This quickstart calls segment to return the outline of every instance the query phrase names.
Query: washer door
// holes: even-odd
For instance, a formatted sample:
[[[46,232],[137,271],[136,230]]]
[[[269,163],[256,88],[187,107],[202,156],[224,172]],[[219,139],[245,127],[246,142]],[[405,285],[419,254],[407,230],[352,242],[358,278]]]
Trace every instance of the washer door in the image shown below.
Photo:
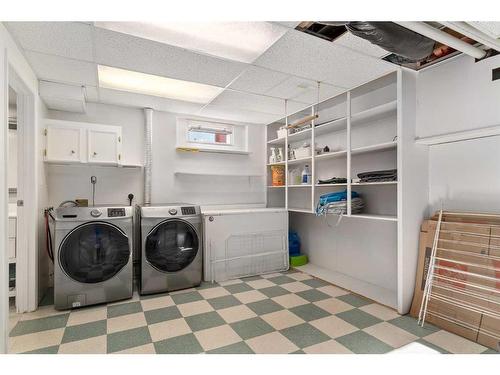
[[[71,278],[76,281],[83,283],[99,283],[110,279],[122,270],[129,261],[131,253],[128,238],[122,230],[111,224],[104,222],[90,222],[81,225],[72,230],[64,239],[61,244],[59,250],[59,260],[62,270]]]
[[[192,225],[185,221],[177,219],[170,219],[160,223],[154,227],[148,235],[145,242],[145,256],[147,261],[155,268],[160,271],[167,272],[177,272],[187,267],[195,258],[199,250],[199,239],[195,229]]]

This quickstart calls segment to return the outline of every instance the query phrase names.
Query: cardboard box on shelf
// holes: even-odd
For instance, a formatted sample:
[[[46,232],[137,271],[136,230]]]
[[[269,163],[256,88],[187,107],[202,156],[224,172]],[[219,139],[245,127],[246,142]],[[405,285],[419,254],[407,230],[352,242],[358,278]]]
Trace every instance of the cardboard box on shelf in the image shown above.
[[[500,217],[474,215],[468,222],[468,217],[458,215],[444,216],[441,225],[437,251],[432,294],[428,306],[426,318],[427,322],[496,350],[500,339],[500,319],[494,316],[500,315]],[[418,317],[427,278],[437,222],[437,214],[432,220],[425,220],[421,226],[416,284],[410,315]]]

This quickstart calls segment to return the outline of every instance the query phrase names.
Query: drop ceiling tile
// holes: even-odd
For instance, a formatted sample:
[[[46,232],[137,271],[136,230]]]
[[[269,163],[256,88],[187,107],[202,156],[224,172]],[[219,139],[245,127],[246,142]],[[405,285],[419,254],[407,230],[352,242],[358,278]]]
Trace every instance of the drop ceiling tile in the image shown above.
[[[323,81],[336,86],[350,88],[386,73],[395,69],[392,64],[356,52],[343,46],[294,30],[289,30],[284,36],[255,61],[255,65],[306,78],[317,81]]]
[[[251,66],[236,79],[228,88],[258,94],[264,94],[272,88],[288,78],[290,76],[286,74],[262,68],[254,66]]]
[[[7,22],[6,26],[9,31],[23,48],[27,50],[34,51],[87,61],[93,61],[91,26],[83,23],[75,22]]]
[[[291,75],[289,78],[282,82],[278,85],[274,87],[266,93],[268,95],[285,99],[289,99],[294,98],[306,92],[310,91],[317,92],[317,82],[315,81],[297,77]]]
[[[49,55],[30,51],[26,51],[26,56],[38,79],[74,84],[97,86],[97,69],[94,63],[87,62],[70,59],[53,55]]]
[[[210,103],[217,106],[253,111],[284,116],[285,110],[285,103],[283,99],[260,95],[229,90],[225,90]],[[295,111],[304,107],[304,104],[291,101],[288,104],[288,111]]]
[[[375,57],[381,57],[390,53],[374,44],[366,40],[356,36],[349,32],[346,32],[332,43],[336,44],[341,45],[352,49],[361,53]]]
[[[487,34],[496,39],[500,38],[500,22],[494,21],[467,21],[467,23],[481,31]]]
[[[342,93],[347,89],[323,83],[321,83],[320,88],[320,101],[322,101]],[[293,100],[304,103],[311,104],[316,103],[318,99],[317,96],[317,90],[316,88],[313,90],[308,90],[299,95],[294,97]]]
[[[116,67],[183,80],[223,87],[227,85],[246,69],[247,64],[221,59],[188,51],[180,48],[103,29],[95,28],[95,61],[99,64]]]
[[[247,110],[239,109],[232,107],[227,107],[216,105],[210,104],[201,110],[198,115],[211,118],[229,121],[244,122],[248,123],[261,124],[267,124],[272,122],[282,117],[282,116]]]
[[[148,107],[160,111],[185,114],[195,114],[202,108],[201,104],[190,103],[182,101],[146,95],[132,93],[123,91],[99,88],[99,102],[105,104],[110,104],[133,107],[142,108]]]

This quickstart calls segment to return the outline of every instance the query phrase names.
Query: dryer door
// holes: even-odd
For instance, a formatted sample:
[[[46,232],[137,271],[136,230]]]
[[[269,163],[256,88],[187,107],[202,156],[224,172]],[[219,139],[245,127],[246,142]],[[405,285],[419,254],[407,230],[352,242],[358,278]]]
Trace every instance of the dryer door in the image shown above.
[[[121,229],[109,223],[103,222],[90,222],[81,225],[72,230],[64,239],[61,244],[59,250],[59,262],[62,269],[71,279],[83,283],[99,283],[110,279],[123,269],[129,261],[131,253],[128,238]]]
[[[145,242],[145,252],[146,260],[155,268],[160,271],[167,272],[177,272],[187,267],[195,258],[199,250],[200,241],[197,233],[194,227],[186,221],[177,219],[170,219],[160,223],[153,228],[148,235]]]

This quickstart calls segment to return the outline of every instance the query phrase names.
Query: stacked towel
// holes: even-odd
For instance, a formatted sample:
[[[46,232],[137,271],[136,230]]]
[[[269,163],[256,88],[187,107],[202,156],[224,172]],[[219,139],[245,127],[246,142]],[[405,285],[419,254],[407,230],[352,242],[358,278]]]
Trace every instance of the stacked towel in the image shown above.
[[[396,181],[397,179],[397,169],[391,169],[389,170],[383,170],[366,172],[360,173],[357,175],[362,183],[365,182],[377,182]]]

